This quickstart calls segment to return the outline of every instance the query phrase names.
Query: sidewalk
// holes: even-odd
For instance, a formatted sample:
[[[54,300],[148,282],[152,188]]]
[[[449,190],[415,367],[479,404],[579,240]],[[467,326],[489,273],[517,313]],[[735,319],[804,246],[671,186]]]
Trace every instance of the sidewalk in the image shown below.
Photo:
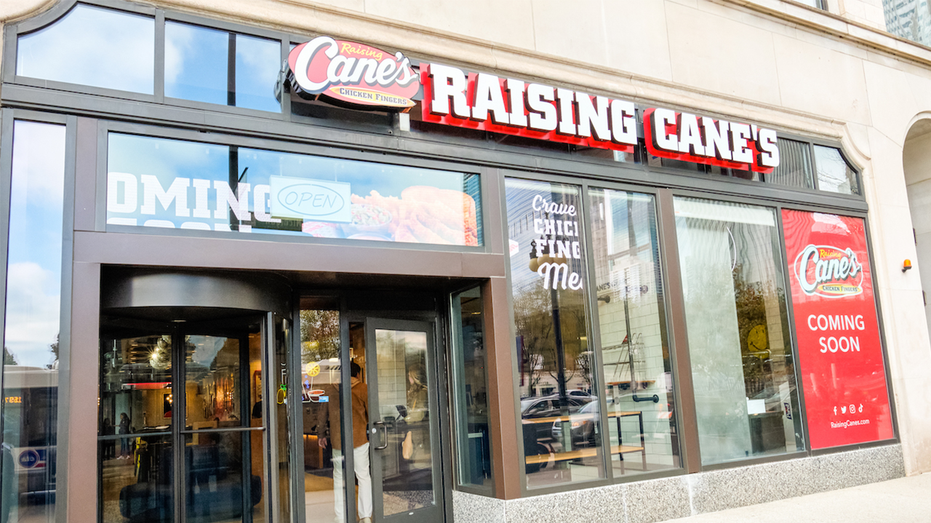
[[[931,472],[921,475],[789,499],[672,520],[666,523],[732,523],[741,522],[764,523],[804,522],[831,523],[838,522],[850,523],[867,522],[926,523],[931,522]]]

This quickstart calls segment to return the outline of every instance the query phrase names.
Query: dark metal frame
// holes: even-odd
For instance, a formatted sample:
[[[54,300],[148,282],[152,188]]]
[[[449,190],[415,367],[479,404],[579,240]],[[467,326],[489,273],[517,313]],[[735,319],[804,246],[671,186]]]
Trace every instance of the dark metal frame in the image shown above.
[[[106,201],[108,144],[108,133],[132,134],[149,137],[180,140],[222,146],[234,146],[261,149],[276,152],[302,154],[390,165],[401,165],[429,169],[457,172],[479,176],[483,187],[488,176],[483,176],[483,168],[421,158],[388,157],[355,150],[335,151],[329,148],[262,139],[247,138],[231,135],[210,134],[206,139],[202,133],[141,124],[133,124],[101,120],[98,125],[97,156],[97,177],[98,201]],[[221,238],[241,240],[246,238],[239,232],[200,231],[177,229],[153,229],[139,226],[106,225],[106,206],[98,205],[96,209],[96,230],[132,234],[154,234],[170,236]],[[254,234],[248,238],[274,242],[340,245],[357,245],[384,246],[385,242],[357,240],[314,238],[294,235]],[[426,250],[460,252],[490,252],[492,248],[487,240],[483,239],[483,245],[475,247],[465,246],[453,246],[389,242],[392,248],[421,251]],[[481,203],[482,224],[490,218]],[[486,190],[482,187],[483,203]]]
[[[493,497],[496,485],[495,477],[492,472],[487,485],[479,486],[464,483],[460,475],[457,457],[462,455],[463,451],[460,445],[460,431],[467,430],[459,425],[455,399],[458,389],[458,375],[454,369],[456,356],[454,349],[458,342],[458,331],[452,327],[453,322],[459,321],[454,313],[459,307],[452,301],[463,292],[474,289],[478,290],[482,304],[481,318],[483,337],[483,347],[487,353],[488,345],[487,340],[488,336],[486,312],[484,304],[485,294],[480,284],[474,284],[453,291],[448,294],[448,328],[442,337],[446,342],[447,349],[445,352],[447,363],[444,367],[447,377],[450,402],[449,407],[450,424],[440,426],[440,430],[447,428],[446,432],[456,451],[451,462],[452,476],[456,490],[469,493]],[[489,437],[489,461],[493,464],[495,454],[501,450],[494,450]],[[483,374],[487,385],[490,379],[486,368]],[[489,411],[489,428],[491,425],[491,415]]]
[[[12,171],[14,136],[14,122],[26,121],[63,126],[65,130],[65,151],[63,181],[62,252],[61,269],[61,306],[59,316],[59,372],[58,381],[59,391],[69,389],[71,382],[70,372],[71,364],[71,332],[73,251],[70,247],[74,240],[74,200],[68,196],[73,193],[75,186],[76,118],[71,116],[5,108],[0,110],[0,226],[4,232],[0,244],[0,266],[6,275],[8,268],[9,232],[12,188]],[[56,472],[56,518],[61,522],[62,512],[57,509],[57,503],[67,497],[67,481],[58,481],[67,475],[68,447],[68,435],[66,431],[57,433]],[[0,345],[5,346],[7,278],[3,277],[0,282]],[[70,421],[70,410],[59,400],[57,418],[59,425],[66,426]],[[4,376],[4,363],[0,359],[0,395],[2,395]],[[3,434],[3,419],[0,415],[0,442]]]

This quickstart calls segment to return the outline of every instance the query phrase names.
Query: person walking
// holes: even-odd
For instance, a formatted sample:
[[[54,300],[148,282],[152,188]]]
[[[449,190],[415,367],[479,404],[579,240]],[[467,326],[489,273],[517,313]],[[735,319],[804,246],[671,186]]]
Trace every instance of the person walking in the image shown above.
[[[358,497],[357,504],[360,523],[371,523],[373,511],[373,498],[369,451],[370,446],[367,437],[369,416],[368,411],[368,391],[366,383],[362,381],[362,369],[356,362],[350,362],[351,406],[353,432],[352,437],[354,472],[358,485]],[[336,520],[344,523],[344,461],[340,434],[339,411],[339,401],[329,403],[329,408],[322,411],[328,414],[332,411],[329,426],[332,437],[327,438],[327,420],[320,420],[317,424],[318,445],[325,449],[328,443],[332,444],[333,457],[333,473]]]

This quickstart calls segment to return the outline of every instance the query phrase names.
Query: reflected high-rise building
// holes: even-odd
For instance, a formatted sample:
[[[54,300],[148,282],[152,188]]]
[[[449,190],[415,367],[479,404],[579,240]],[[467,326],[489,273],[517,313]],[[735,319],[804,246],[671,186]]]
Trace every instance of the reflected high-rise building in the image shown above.
[[[931,47],[931,8],[927,0],[883,0],[883,6],[887,31],[895,35]]]

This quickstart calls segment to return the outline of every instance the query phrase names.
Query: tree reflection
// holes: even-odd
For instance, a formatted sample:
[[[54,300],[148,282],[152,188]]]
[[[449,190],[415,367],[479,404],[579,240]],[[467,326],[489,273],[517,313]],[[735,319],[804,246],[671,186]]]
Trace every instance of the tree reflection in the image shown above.
[[[335,358],[339,357],[339,345],[340,341],[339,316],[338,311],[315,310],[300,310],[301,344],[302,349],[301,353],[302,364],[319,361],[324,359]]]
[[[588,387],[592,388],[591,361],[583,340],[586,336],[586,317],[582,293],[577,291],[558,291],[554,293],[538,283],[514,296],[514,319],[521,352],[521,377],[527,388],[527,396],[536,396],[539,387],[552,383],[559,384],[561,378],[566,385],[579,376]],[[557,327],[561,330],[565,364],[560,376],[558,347],[555,332]],[[558,327],[553,316],[553,310],[557,305],[560,312],[560,321]]]

